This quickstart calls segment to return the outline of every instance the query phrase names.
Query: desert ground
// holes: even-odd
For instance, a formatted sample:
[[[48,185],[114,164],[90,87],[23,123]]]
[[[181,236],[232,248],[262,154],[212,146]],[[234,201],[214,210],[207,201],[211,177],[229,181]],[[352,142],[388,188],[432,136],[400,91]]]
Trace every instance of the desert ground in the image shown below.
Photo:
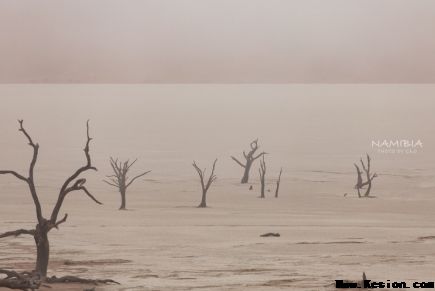
[[[319,182],[332,174],[319,174],[319,181],[307,182],[290,181],[283,183],[280,197],[276,200],[270,192],[265,200],[258,198],[257,186],[252,192],[234,180],[219,180],[209,194],[209,208],[203,209],[194,208],[200,199],[199,188],[196,179],[172,181],[148,180],[129,193],[129,211],[117,211],[118,199],[115,194],[101,207],[90,205],[84,197],[71,198],[65,210],[71,215],[69,220],[60,230],[51,232],[52,253],[49,273],[57,276],[70,274],[93,278],[111,278],[120,282],[122,286],[101,286],[96,290],[323,290],[337,279],[359,279],[363,271],[373,280],[432,280],[435,256],[435,238],[433,210],[435,203],[429,193],[427,197],[412,201],[383,196],[373,199],[344,198],[342,193],[324,192],[324,188],[333,182]],[[4,267],[30,269],[34,262],[34,243],[30,237],[1,240],[1,262]],[[31,209],[30,202],[23,205],[22,198],[7,193],[1,216],[5,229],[15,229],[30,222],[13,205]],[[259,237],[265,232],[279,232],[281,237]],[[307,195],[308,191],[313,192],[314,199]],[[74,290],[82,290],[84,286],[77,286]]]
[[[61,213],[69,213],[68,221],[49,234],[51,249],[49,275],[74,275],[87,278],[114,279],[122,285],[98,285],[95,290],[331,290],[336,279],[360,280],[364,271],[371,280],[387,281],[434,281],[435,255],[435,175],[430,122],[433,118],[433,87],[383,87],[375,86],[302,88],[284,87],[188,87],[142,89],[46,86],[38,87],[7,86],[0,89],[2,102],[1,114],[0,167],[24,172],[28,165],[30,150],[17,130],[16,118],[24,118],[29,131],[40,144],[41,150],[37,168],[38,188],[45,214],[50,211],[64,177],[83,162],[84,125],[87,117],[91,119],[91,154],[99,172],[86,174],[88,189],[105,204],[97,205],[79,192],[67,198]],[[25,186],[12,177],[0,176],[0,232],[35,226],[35,216],[31,198]],[[133,185],[127,193],[127,211],[118,211],[120,198],[116,190],[101,182],[110,172],[108,158],[112,155],[127,158],[140,158],[131,171],[154,170]],[[259,199],[258,163],[253,166],[250,183],[241,186],[242,169],[230,159],[230,155],[242,156],[251,139],[259,137],[261,148],[270,153],[265,157],[268,164],[266,199]],[[0,239],[0,269],[30,270],[34,267],[35,253],[33,238],[23,237]],[[369,147],[372,139],[395,136],[401,134],[424,141],[424,149],[415,154],[382,154]],[[352,164],[367,152],[372,155],[374,171],[379,175],[374,181],[372,198],[358,199],[355,188],[356,174]],[[208,192],[208,208],[196,208],[200,201],[201,191],[198,177],[191,164],[194,159],[203,167],[209,168],[217,156],[217,179]],[[224,100],[187,99],[187,104],[177,99],[159,99],[152,94],[225,94]],[[54,285],[40,290],[84,290],[85,285]],[[279,198],[274,198],[275,180],[281,165],[283,173]],[[255,96],[251,100],[247,95],[277,95],[274,102],[268,103],[266,97]],[[259,237],[267,232],[279,232],[281,237]],[[364,103],[355,102],[363,96],[377,96]],[[333,96],[330,102],[321,101],[322,95]],[[246,102],[251,102],[252,110],[244,111]],[[295,96],[305,91],[309,99]],[[344,99],[353,91],[356,99]],[[420,103],[410,96],[421,95]],[[357,111],[353,111],[355,103],[362,104]],[[113,96],[105,100],[99,97],[105,94]],[[292,102],[278,104],[287,98]],[[62,93],[65,99],[56,99]]]

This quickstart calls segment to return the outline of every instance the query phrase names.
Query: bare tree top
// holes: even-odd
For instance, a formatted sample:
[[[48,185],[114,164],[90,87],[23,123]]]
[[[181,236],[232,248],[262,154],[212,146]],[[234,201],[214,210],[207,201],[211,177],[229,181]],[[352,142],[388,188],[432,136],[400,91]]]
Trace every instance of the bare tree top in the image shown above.
[[[255,155],[256,152],[259,148],[258,142],[258,138],[256,139],[250,143],[250,148],[251,148],[249,152],[243,151],[243,155],[246,160],[246,162],[245,164],[243,163],[233,156],[230,157],[235,161],[235,162],[241,166],[241,167],[246,168],[248,163],[250,163],[254,161],[267,153],[263,151],[257,155]]]
[[[39,144],[34,142],[30,135],[24,127],[24,120],[18,120],[19,126],[19,131],[23,133],[33,150],[33,155],[30,163],[28,177],[11,170],[1,170],[0,174],[10,174],[21,180],[26,182],[29,188],[35,207],[37,219],[39,225],[47,225],[48,230],[58,227],[61,223],[65,222],[68,216],[66,213],[61,220],[57,220],[60,210],[66,196],[73,191],[82,191],[96,203],[101,204],[88,190],[85,186],[86,179],[78,177],[87,170],[98,170],[92,166],[89,150],[90,141],[92,140],[89,135],[89,119],[86,124],[86,134],[87,138],[84,150],[86,160],[86,164],[78,169],[70,176],[66,179],[61,188],[55,205],[49,220],[44,219],[41,206],[35,185],[34,176],[34,168],[38,159]],[[35,230],[20,230],[2,234],[0,237],[15,235],[28,234],[33,235]]]
[[[206,168],[205,168],[202,170],[200,169],[196,163],[196,161],[193,161],[193,164],[192,164],[196,171],[197,171],[200,178],[202,189],[203,191],[207,192],[207,191],[211,185],[217,178],[218,177],[214,174],[216,165],[218,159],[215,159],[214,163],[213,164],[211,173],[206,183],[205,180]]]
[[[107,180],[102,180],[107,184],[117,188],[123,187],[127,188],[132,185],[135,180],[151,172],[151,170],[147,171],[135,176],[130,179],[127,175],[131,167],[136,163],[137,159],[132,162],[128,160],[124,162],[118,160],[118,158],[114,159],[113,157],[110,157],[110,164],[114,174],[106,176]]]

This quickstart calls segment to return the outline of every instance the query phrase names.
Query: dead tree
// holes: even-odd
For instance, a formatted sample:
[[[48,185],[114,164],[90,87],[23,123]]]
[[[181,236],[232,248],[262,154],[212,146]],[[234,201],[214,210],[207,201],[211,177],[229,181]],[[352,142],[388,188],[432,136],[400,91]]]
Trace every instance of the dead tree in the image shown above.
[[[19,120],[19,131],[23,133],[33,151],[32,159],[30,163],[28,175],[23,175],[11,170],[1,170],[0,174],[9,174],[24,182],[28,187],[35,207],[37,223],[35,229],[20,229],[0,234],[0,238],[11,237],[16,237],[22,235],[29,235],[33,237],[36,245],[36,249],[37,253],[35,269],[33,273],[35,278],[38,278],[43,281],[47,281],[47,271],[49,260],[49,244],[48,233],[54,228],[58,229],[60,225],[67,220],[68,215],[66,213],[60,220],[58,217],[65,199],[68,195],[74,192],[82,192],[95,202],[102,205],[88,190],[85,185],[87,179],[79,178],[81,174],[90,170],[98,170],[92,165],[89,150],[89,145],[92,140],[89,135],[89,120],[86,125],[87,129],[86,131],[87,139],[84,149],[84,153],[86,158],[86,163],[71,174],[65,181],[61,187],[55,204],[51,213],[50,218],[46,219],[43,215],[42,207],[40,203],[35,184],[34,175],[34,169],[37,161],[39,149],[39,144],[34,142],[23,126],[23,120]],[[21,280],[25,279],[22,275],[10,273],[6,273],[7,271],[1,269],[0,273],[6,274],[8,278],[3,279],[2,284],[6,284],[5,282],[13,280],[17,278]]]
[[[255,156],[255,154],[259,147],[258,144],[258,139],[257,139],[252,142],[251,142],[250,146],[251,148],[247,155],[245,151],[242,152],[246,161],[245,163],[240,162],[238,159],[233,156],[231,156],[232,159],[243,168],[244,168],[244,174],[241,180],[242,185],[243,184],[248,183],[250,170],[255,160],[266,154],[266,152],[263,152]]]
[[[133,165],[137,160],[137,159],[130,163],[129,160],[122,162],[117,159],[115,161],[111,156],[110,160],[110,164],[113,170],[114,174],[112,175],[106,176],[108,180],[104,180],[102,181],[118,189],[121,195],[121,205],[119,210],[126,210],[126,192],[128,187],[132,185],[135,180],[151,172],[151,171],[145,172],[134,177],[130,180],[128,176],[127,177],[128,172]]]
[[[366,175],[366,181],[364,182],[363,183],[362,172],[356,163],[354,163],[357,173],[357,182],[355,186],[355,189],[357,189],[359,198],[364,197],[369,197],[370,192],[372,187],[372,183],[373,179],[377,177],[377,175],[375,172],[373,175],[370,173],[371,169],[371,159],[369,155],[367,153],[367,164],[366,166],[362,158],[361,157],[360,162],[364,171]],[[360,190],[364,188],[366,186],[367,186],[366,193],[365,191],[364,196],[362,196]]]
[[[279,191],[281,178],[282,173],[282,169],[281,167],[278,178],[276,182],[275,198],[278,198]]]
[[[266,164],[264,158],[264,154],[260,163],[259,174],[260,178],[261,188],[261,194],[260,198],[265,198],[265,180],[266,168]]]
[[[195,161],[192,164],[199,176],[202,189],[202,197],[201,202],[198,207],[199,208],[203,208],[207,207],[206,199],[207,193],[211,185],[217,178],[217,177],[214,173],[215,171],[215,167],[217,160],[216,158],[213,164],[211,173],[206,183],[205,181],[205,177],[206,169],[201,170],[197,165]]]

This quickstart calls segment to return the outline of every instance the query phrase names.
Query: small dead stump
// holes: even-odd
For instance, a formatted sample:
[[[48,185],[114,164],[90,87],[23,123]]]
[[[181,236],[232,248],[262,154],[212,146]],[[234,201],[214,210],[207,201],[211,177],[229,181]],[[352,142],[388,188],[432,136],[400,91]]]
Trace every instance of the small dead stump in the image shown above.
[[[280,234],[278,233],[267,233],[260,235],[260,237],[280,237]]]

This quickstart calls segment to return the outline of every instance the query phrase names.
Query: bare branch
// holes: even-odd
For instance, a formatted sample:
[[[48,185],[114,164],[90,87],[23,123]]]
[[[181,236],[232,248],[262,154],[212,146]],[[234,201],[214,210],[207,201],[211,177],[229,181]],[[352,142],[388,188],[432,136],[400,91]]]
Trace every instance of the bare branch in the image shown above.
[[[215,172],[215,168],[217,161],[217,160],[216,158],[213,164],[212,169],[212,170],[210,175],[206,186],[206,190],[208,190],[211,185],[217,178],[217,176],[213,173]],[[205,169],[204,172],[205,174]]]
[[[152,170],[148,171],[136,176],[133,178],[132,179],[126,186],[127,189],[136,179],[145,175],[151,172],[151,171]],[[128,169],[130,167],[127,167],[127,171]]]
[[[28,140],[30,146],[33,147],[34,151],[33,157],[31,163],[29,171],[29,180],[32,180],[33,178],[33,172],[35,164],[36,164],[39,146],[38,144],[35,144],[30,136],[24,128],[23,125],[23,120],[18,120],[20,126],[19,131],[21,131],[25,136]]]
[[[130,164],[129,165],[127,160],[127,166],[126,171],[127,171],[135,164],[138,159],[137,158]]]
[[[89,152],[89,147],[90,141],[93,139],[90,137],[89,130],[89,121],[88,119],[86,125],[87,131],[86,129],[87,137],[87,141],[84,150],[87,161],[87,166],[90,167],[91,167],[91,158]]]
[[[114,160],[111,156],[110,158],[110,164],[115,174],[115,176],[119,176],[121,170],[118,167],[118,159]]]
[[[89,284],[95,285],[104,284],[115,284],[120,285],[120,283],[115,281],[111,279],[86,279],[74,276],[68,275],[67,276],[59,277],[59,278],[55,276],[49,277],[45,279],[47,283],[51,284],[62,283],[70,283]],[[83,290],[87,290],[89,289],[85,289]]]
[[[95,198],[87,189],[86,187],[82,186],[77,189],[80,190],[84,191],[87,195],[89,197],[95,202],[98,204],[102,205],[102,203]]]
[[[354,163],[354,165],[358,173],[362,173],[360,170],[360,169],[356,163]]]
[[[242,167],[245,168],[246,166],[233,156],[231,156],[232,159]],[[246,158],[246,155],[245,156]]]
[[[362,157],[360,160],[363,170],[367,173],[368,170],[367,169],[365,165],[363,159],[362,161]]]
[[[55,224],[59,212],[65,198],[68,193],[75,190],[83,190],[79,185],[75,185],[72,187],[69,186],[72,181],[73,181],[80,175],[84,172],[90,170],[98,170],[92,166],[91,159],[89,152],[89,146],[92,139],[89,133],[89,119],[86,124],[86,132],[87,138],[84,150],[85,155],[86,159],[86,165],[81,167],[74,172],[70,177],[68,177],[62,186],[56,203],[54,208],[50,219],[51,223]]]
[[[26,137],[27,138],[29,143],[28,143],[30,146],[34,147],[37,145],[35,144],[34,143],[32,139],[25,129],[24,130],[23,124],[23,120],[18,120],[20,126],[19,131],[23,132],[23,133]]]
[[[58,229],[58,226],[63,223],[66,222],[68,216],[67,212],[62,219],[55,223],[53,227],[57,229]]]
[[[253,160],[255,160],[267,154],[266,152],[263,152],[258,155],[254,157],[253,156]]]
[[[366,165],[361,157],[360,161],[361,165],[366,175],[366,180],[364,183],[362,177],[362,172],[359,168],[357,164],[354,164],[355,168],[356,168],[358,177],[357,179],[357,183],[354,188],[358,190],[358,197],[362,197],[360,191],[360,190],[366,186],[368,186],[366,191],[364,195],[364,197],[369,197],[372,186],[372,180],[378,176],[375,172],[372,176],[370,172],[371,168],[371,160],[370,156],[366,153],[367,163]]]
[[[29,235],[34,236],[35,234],[35,230],[17,229],[19,230],[11,231],[0,234],[0,238],[3,238],[12,236],[16,237],[22,235]]]
[[[119,184],[112,183],[108,181],[104,180],[102,180],[103,182],[114,187],[118,188],[119,186]]]
[[[204,179],[204,171],[206,170],[202,170],[197,166],[196,161],[193,161],[193,166],[197,172],[200,178],[201,185],[203,190],[205,190]]]
[[[0,171],[0,175],[3,174],[9,174],[13,175],[17,178],[26,182],[28,182],[28,179],[14,171],[5,170],[1,170],[3,171]]]
[[[33,201],[34,201],[37,219],[40,224],[43,220],[42,212],[42,208],[37,194],[33,176],[34,168],[36,164],[39,149],[39,145],[34,143],[32,139],[23,126],[23,120],[18,120],[19,124],[19,131],[21,131],[27,139],[29,144],[33,149],[33,154],[31,162],[29,168],[29,176],[27,179],[20,175],[14,172],[9,173],[14,175],[18,178],[27,182]]]

